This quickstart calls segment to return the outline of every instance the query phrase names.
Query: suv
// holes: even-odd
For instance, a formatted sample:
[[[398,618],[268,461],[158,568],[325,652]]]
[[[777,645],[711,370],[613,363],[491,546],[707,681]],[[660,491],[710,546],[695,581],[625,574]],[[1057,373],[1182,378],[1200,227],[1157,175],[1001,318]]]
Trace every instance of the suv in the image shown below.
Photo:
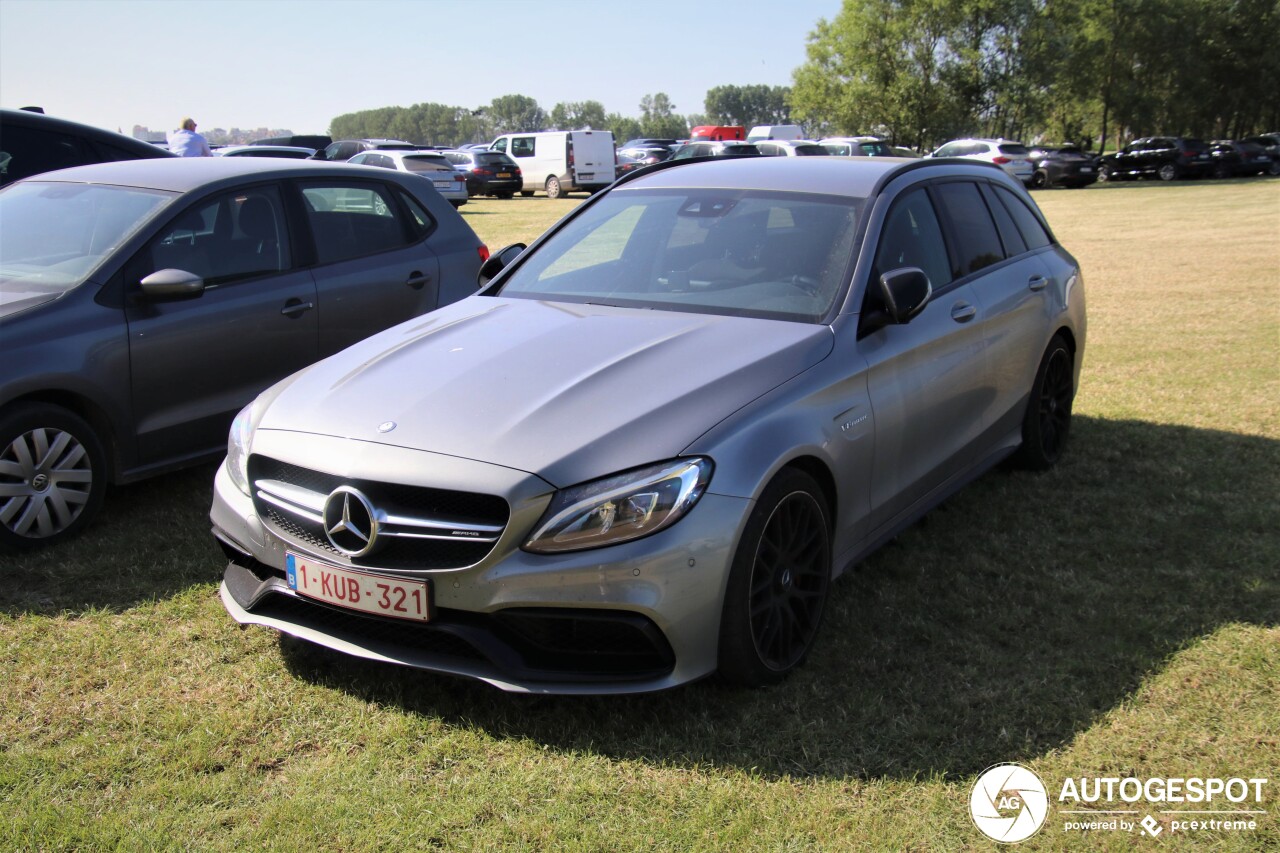
[[[1210,155],[1214,161],[1214,177],[1222,179],[1231,177],[1261,175],[1271,171],[1273,164],[1272,158],[1263,145],[1251,141],[1215,140],[1210,144]]]
[[[1163,181],[1171,181],[1184,177],[1202,177],[1212,173],[1215,165],[1207,144],[1199,139],[1175,137],[1150,137],[1135,139],[1118,152],[1101,157],[1099,162],[1098,181],[1103,182],[1125,178],[1154,176]]]
[[[930,158],[962,158],[979,160],[1000,166],[1005,172],[1027,185],[1032,181],[1034,170],[1029,150],[1023,143],[1002,139],[970,139],[954,140],[945,144],[931,154]]]
[[[418,150],[419,146],[400,140],[373,138],[354,140],[342,140],[331,143],[321,151],[317,151],[312,159],[331,161],[346,161],[357,154],[368,150]]]
[[[68,167],[113,161],[168,157],[175,156],[159,146],[99,128],[49,116],[31,110],[0,110],[0,186],[33,175]]]
[[[1093,156],[1072,145],[1065,145],[1060,147],[1039,146],[1031,149],[1030,154],[1035,170],[1031,182],[1031,187],[1042,188],[1061,186],[1072,188],[1082,188],[1097,181],[1097,166]]]
[[[1271,165],[1269,171],[1270,175],[1280,175],[1280,133],[1266,133],[1246,138],[1242,141],[1262,146],[1271,159]]]

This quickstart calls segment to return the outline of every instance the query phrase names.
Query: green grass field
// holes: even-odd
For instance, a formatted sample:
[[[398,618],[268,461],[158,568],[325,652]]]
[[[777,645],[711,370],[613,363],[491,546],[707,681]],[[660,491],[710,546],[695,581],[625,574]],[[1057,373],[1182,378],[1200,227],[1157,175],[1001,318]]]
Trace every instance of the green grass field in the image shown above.
[[[1058,807],[1024,850],[1277,849],[1280,843],[1280,593],[1280,179],[1174,184],[1133,183],[1036,195],[1060,239],[1083,264],[1090,317],[1088,347],[1068,457],[1041,476],[999,470],[981,479],[837,583],[819,646],[805,668],[780,687],[747,693],[708,681],[659,695],[597,699],[511,697],[478,684],[341,658],[234,625],[216,598],[222,564],[206,519],[213,468],[202,468],[114,490],[96,526],[65,547],[0,561],[0,849],[566,850],[992,850],[968,817],[969,792],[984,767],[1014,760],[1035,769],[1055,797],[1063,779],[1096,776],[1269,778],[1255,832],[1181,834],[1152,806],[1165,831],[1157,841],[1135,834],[1064,832]],[[537,236],[576,201],[472,201],[462,213],[492,249]]]

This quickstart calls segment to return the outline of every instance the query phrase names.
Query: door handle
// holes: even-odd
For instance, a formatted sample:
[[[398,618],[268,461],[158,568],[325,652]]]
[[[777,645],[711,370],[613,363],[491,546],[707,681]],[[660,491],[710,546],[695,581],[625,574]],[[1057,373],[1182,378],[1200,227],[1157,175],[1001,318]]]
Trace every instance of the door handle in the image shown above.
[[[1048,281],[1044,276],[1036,275],[1030,278],[1028,282],[1029,289],[1033,291],[1038,291],[1043,289],[1048,285]]]
[[[281,315],[296,318],[314,307],[314,302],[303,302],[298,299],[290,299],[281,310]]]
[[[952,307],[951,314],[952,319],[960,323],[968,322],[976,316],[977,310],[975,306],[961,301]]]
[[[413,288],[418,289],[431,282],[432,278],[430,274],[423,274],[415,270],[406,281],[405,284]]]

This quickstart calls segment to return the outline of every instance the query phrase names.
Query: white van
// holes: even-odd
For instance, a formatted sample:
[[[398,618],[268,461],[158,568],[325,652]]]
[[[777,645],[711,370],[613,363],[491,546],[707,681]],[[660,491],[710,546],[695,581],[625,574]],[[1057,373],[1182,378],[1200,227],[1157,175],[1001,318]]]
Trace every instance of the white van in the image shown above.
[[[543,188],[549,198],[560,198],[573,191],[594,192],[611,184],[615,177],[616,162],[613,135],[610,131],[593,130],[505,133],[490,144],[490,149],[508,154],[520,167],[524,178],[523,196],[532,196],[535,188]]]
[[[796,140],[803,139],[804,135],[801,127],[797,125],[778,125],[774,126],[754,126],[747,136],[747,142],[751,143],[764,140]]]

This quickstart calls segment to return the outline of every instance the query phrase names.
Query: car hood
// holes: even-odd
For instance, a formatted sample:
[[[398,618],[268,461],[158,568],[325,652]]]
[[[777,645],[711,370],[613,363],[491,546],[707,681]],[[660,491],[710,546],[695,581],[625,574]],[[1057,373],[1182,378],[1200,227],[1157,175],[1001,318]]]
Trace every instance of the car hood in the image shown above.
[[[62,291],[50,293],[48,289],[25,288],[20,285],[13,285],[0,289],[0,320],[53,300],[62,295]]]
[[[700,435],[738,409],[822,360],[832,349],[832,333],[828,326],[792,322],[475,296],[385,331],[300,372],[277,393],[257,428],[309,432],[377,442],[482,461],[534,473],[558,488],[677,455]]]

